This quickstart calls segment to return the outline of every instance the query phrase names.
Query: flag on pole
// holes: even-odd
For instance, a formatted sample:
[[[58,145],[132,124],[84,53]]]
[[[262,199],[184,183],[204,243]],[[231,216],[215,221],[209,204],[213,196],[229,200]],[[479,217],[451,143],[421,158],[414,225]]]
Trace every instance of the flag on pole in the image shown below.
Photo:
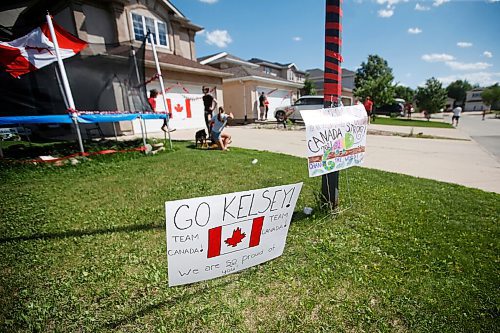
[[[26,35],[10,42],[0,42],[0,64],[4,66],[6,71],[15,78],[19,78],[22,75],[41,68],[57,61],[54,46],[48,25],[49,24],[45,23],[40,27],[36,28]],[[74,56],[87,46],[87,43],[79,39],[68,32],[54,22],[54,27],[62,60]]]
[[[256,218],[242,221],[231,224],[209,229],[208,234],[209,241],[207,258],[211,258],[249,248],[257,246],[260,244],[260,238],[264,220],[263,216]]]

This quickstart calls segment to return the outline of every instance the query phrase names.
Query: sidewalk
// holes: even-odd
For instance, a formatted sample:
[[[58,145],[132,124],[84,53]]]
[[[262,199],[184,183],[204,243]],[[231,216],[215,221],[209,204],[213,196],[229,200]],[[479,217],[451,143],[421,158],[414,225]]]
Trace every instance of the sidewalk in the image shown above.
[[[470,138],[465,132],[452,128],[438,128],[422,127],[402,126],[380,125],[373,123],[369,125],[369,131],[371,130],[382,131],[407,135],[411,133],[415,135],[419,134],[444,138],[456,139],[465,140],[470,140]]]
[[[474,141],[437,139],[409,138],[396,136],[368,135],[364,167],[399,173],[463,185],[469,187],[500,193],[500,163],[492,156],[485,151]],[[300,157],[305,157],[305,132],[301,130],[257,129],[246,126],[239,126],[226,128],[233,138],[233,146],[244,148],[283,153]],[[414,135],[420,131],[424,134],[457,139],[469,139],[468,135],[456,129],[424,128],[414,128]],[[187,140],[194,141],[195,130],[178,130],[171,133],[172,140]],[[412,127],[407,127],[376,125],[370,125],[370,129],[379,128],[385,131],[395,131],[399,133],[409,133]],[[149,137],[163,138],[163,133],[149,133]],[[306,168],[306,160],[303,167]]]

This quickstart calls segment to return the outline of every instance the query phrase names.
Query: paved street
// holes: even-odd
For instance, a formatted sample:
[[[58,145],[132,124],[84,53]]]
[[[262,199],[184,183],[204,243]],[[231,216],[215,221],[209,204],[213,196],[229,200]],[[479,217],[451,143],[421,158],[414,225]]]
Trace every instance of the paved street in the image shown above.
[[[500,161],[500,119],[495,119],[493,115],[486,115],[484,122],[480,112],[475,112],[473,113],[463,113],[459,124],[458,129],[469,136],[486,150],[493,155]]]
[[[500,193],[500,161],[474,140],[470,140],[465,130],[466,124],[463,129],[414,128],[413,132],[455,139],[422,139],[393,136],[369,135],[367,141],[367,150],[364,167],[371,168],[464,185],[470,187]],[[280,129],[256,129],[248,126],[230,127],[226,130],[233,135],[233,145],[238,147],[284,153],[305,158],[305,134],[304,130],[296,131],[284,131]],[[179,130],[172,133],[172,138],[176,140],[194,140],[194,134],[196,130]],[[393,127],[378,125],[370,125],[370,129],[380,128],[401,133],[409,133],[412,127]],[[474,134],[484,134],[488,136],[494,132],[494,128],[483,131],[478,126],[475,131],[471,124],[470,131]],[[476,119],[471,116],[463,116],[463,123],[475,123]]]

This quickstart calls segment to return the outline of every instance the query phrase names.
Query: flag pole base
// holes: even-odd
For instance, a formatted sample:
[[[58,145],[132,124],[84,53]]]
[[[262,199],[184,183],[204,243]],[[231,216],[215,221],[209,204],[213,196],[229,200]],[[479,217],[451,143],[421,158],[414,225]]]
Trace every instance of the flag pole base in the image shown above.
[[[332,210],[338,207],[339,201],[339,190],[338,186],[339,182],[339,171],[337,171],[332,173],[326,174],[322,176],[322,197],[324,201]]]

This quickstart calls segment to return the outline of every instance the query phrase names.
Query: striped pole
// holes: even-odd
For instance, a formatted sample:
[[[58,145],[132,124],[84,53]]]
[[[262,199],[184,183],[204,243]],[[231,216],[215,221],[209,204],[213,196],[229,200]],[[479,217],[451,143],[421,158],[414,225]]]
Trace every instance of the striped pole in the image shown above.
[[[342,0],[326,0],[325,33],[325,52],[324,75],[324,106],[325,108],[338,106],[341,96],[341,80],[342,72],[341,65],[342,59],[341,52],[342,38],[341,40],[342,24]],[[331,208],[335,208],[338,204],[339,196],[339,191],[338,187],[339,179],[339,171],[322,175],[322,193],[325,200]]]

